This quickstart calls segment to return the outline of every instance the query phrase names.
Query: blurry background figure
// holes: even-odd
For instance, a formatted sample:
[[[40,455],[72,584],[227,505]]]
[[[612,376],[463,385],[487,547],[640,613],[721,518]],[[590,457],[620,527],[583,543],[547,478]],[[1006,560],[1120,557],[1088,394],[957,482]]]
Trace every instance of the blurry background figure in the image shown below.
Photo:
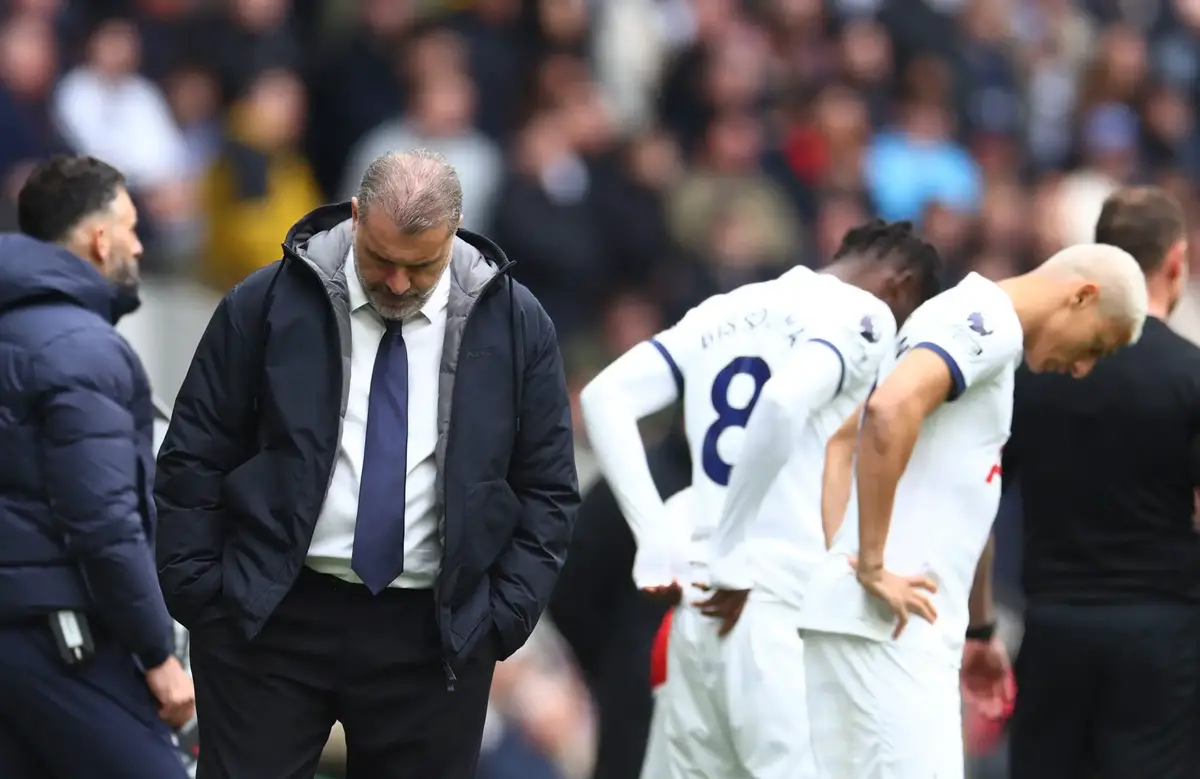
[[[308,162],[299,154],[298,144],[307,109],[303,86],[294,73],[274,69],[260,74],[248,84],[245,93],[231,108],[223,144],[204,182],[204,199],[208,213],[208,234],[203,256],[206,262],[200,271],[216,291],[225,292],[251,272],[281,255],[278,236],[287,234],[298,213],[304,214],[321,203],[321,197]]]
[[[1118,185],[1147,183],[1165,186],[1181,201],[1200,248],[1199,200],[1200,5],[1192,0],[1118,3],[1105,0],[413,0],[13,0],[0,4],[0,226],[13,224],[12,198],[33,163],[56,151],[86,149],[129,171],[145,237],[143,308],[120,323],[166,402],[172,401],[218,295],[279,252],[279,225],[291,224],[313,204],[347,195],[370,157],[385,147],[423,145],[443,151],[460,170],[466,197],[466,225],[497,239],[516,263],[511,272],[539,296],[555,322],[575,390],[641,334],[669,325],[701,298],[794,265],[823,266],[846,227],[872,215],[911,215],[946,256],[949,283],[973,270],[992,277],[1017,272],[1090,233],[1104,198]],[[627,562],[588,535],[582,519],[571,569],[601,561],[603,587],[588,581],[576,609],[564,595],[555,604],[599,713],[574,724],[603,732],[597,751],[603,774],[624,779],[640,751],[616,755],[644,731],[650,701],[639,681],[659,607],[635,601]],[[1007,503],[997,526],[1002,596],[1018,609],[1019,524]],[[1200,343],[1200,276],[1194,276],[1170,322]],[[524,720],[499,703],[494,717],[532,753],[549,755],[543,741],[526,737]],[[580,478],[588,471],[588,443],[578,438]],[[578,633],[572,621],[599,619],[611,619]],[[546,757],[562,776],[578,765]],[[555,666],[552,685],[577,684]],[[521,662],[535,668],[544,661],[536,652]],[[618,642],[613,625],[635,636]]]
[[[14,208],[17,193],[37,161],[70,150],[53,123],[49,112],[50,94],[58,74],[58,43],[51,23],[37,15],[30,13],[10,18],[0,29],[0,139],[0,202],[5,203],[4,214],[0,216],[0,223],[6,230],[15,227]]]
[[[407,56],[409,106],[407,111],[374,127],[356,144],[347,165],[339,195],[347,200],[357,192],[360,179],[370,162],[390,150],[426,148],[442,153],[459,172],[463,188],[463,227],[480,231],[486,226],[503,170],[503,158],[495,142],[474,128],[477,102],[476,88],[468,73],[467,53],[461,38],[450,31],[436,31],[413,40]]]
[[[156,241],[161,231],[184,219],[192,207],[192,178],[188,176],[185,141],[160,87],[139,73],[142,62],[142,39],[138,28],[132,21],[116,18],[99,21],[87,36],[83,62],[64,76],[53,95],[53,110],[58,129],[75,152],[102,158],[127,172],[131,195],[144,207],[148,219],[144,229],[148,241]]]

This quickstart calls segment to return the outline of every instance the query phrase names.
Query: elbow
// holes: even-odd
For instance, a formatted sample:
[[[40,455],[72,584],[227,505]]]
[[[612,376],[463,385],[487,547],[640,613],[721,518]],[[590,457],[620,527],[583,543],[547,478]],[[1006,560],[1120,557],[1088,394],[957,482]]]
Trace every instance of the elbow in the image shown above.
[[[876,447],[881,447],[894,438],[897,433],[915,419],[919,427],[920,414],[914,403],[903,398],[889,397],[878,392],[872,394],[865,404],[861,429],[861,435],[865,442],[869,442]]]
[[[75,559],[91,559],[109,557],[121,554],[117,550],[123,550],[146,542],[139,518],[131,517],[127,519],[102,524],[79,527],[67,535],[66,544],[68,554]]]
[[[602,377],[597,377],[588,383],[581,391],[579,397],[580,412],[586,428],[590,430],[600,423],[605,413],[604,409],[609,402],[608,398],[611,394],[605,386]]]
[[[761,392],[750,417],[750,424],[765,425],[781,434],[772,438],[786,440],[785,431],[792,429],[794,408],[800,401],[792,396],[788,387],[784,386],[783,382],[768,381]]]
[[[857,428],[853,428],[848,431],[835,433],[828,441],[825,448],[826,465],[848,461],[853,458]]]
[[[756,411],[760,410],[767,411],[774,417],[783,419],[789,415],[790,408],[798,401],[790,396],[789,389],[784,382],[776,381],[767,381],[755,406]]]

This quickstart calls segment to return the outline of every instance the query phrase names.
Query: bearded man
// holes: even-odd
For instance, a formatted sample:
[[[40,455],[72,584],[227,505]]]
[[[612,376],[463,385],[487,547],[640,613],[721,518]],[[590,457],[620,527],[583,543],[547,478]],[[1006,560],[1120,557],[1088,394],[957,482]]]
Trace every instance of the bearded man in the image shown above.
[[[191,654],[203,740],[198,774],[201,779],[288,779],[312,775],[334,721],[346,729],[349,779],[474,778],[494,665],[524,644],[548,601],[565,557],[578,501],[570,407],[554,328],[534,295],[507,274],[512,264],[492,241],[461,229],[462,191],[457,173],[439,154],[413,151],[385,154],[369,166],[354,200],[316,209],[295,225],[284,240],[284,259],[252,274],[221,301],[202,339],[178,398],[159,458],[155,495],[160,511],[158,575],[172,615],[191,630]]]

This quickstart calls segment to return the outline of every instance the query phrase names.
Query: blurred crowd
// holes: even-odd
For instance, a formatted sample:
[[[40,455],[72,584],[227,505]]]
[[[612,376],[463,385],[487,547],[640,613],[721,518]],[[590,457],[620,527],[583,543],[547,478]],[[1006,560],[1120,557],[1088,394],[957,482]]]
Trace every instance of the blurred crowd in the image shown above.
[[[971,269],[998,278],[1029,267],[1065,244],[1087,240],[1104,197],[1122,183],[1160,183],[1196,211],[1200,136],[1193,104],[1200,88],[1200,0],[204,0],[6,0],[0,30],[0,227],[12,227],[14,195],[34,161],[61,150],[93,154],[124,170],[141,210],[146,274],[222,294],[250,271],[275,259],[290,224],[321,202],[352,197],[366,163],[387,149],[422,146],[444,153],[463,178],[466,228],[489,234],[518,262],[514,274],[538,294],[558,327],[573,388],[579,389],[598,367],[713,292],[776,274],[796,262],[818,267],[846,229],[870,215],[913,220],[943,253],[951,281]],[[592,722],[585,694],[549,630],[498,675],[492,745],[521,755],[491,764],[494,778],[542,776],[519,760],[540,760],[546,777],[586,775]],[[1200,336],[1200,309],[1188,298],[1177,315],[1184,333]],[[581,479],[595,478],[581,440]],[[181,335],[174,349],[190,354],[195,339]]]

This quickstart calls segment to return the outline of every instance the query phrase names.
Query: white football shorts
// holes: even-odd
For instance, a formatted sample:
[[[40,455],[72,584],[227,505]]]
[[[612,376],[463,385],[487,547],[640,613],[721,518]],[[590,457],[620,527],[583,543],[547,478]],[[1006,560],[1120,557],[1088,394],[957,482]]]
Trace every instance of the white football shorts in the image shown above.
[[[689,605],[676,610],[668,650],[668,677],[665,689],[665,729],[670,775],[661,779],[811,779],[815,777],[810,746],[803,663],[803,646],[796,628],[796,611],[767,596],[752,593],[734,630],[724,640],[717,636],[718,621],[703,616]]]
[[[846,635],[804,631],[809,712],[812,724],[812,742],[818,776],[822,779],[963,779],[964,768],[958,667],[923,651],[899,648],[896,644]]]
[[[668,677],[667,658],[670,631],[676,609],[666,614],[655,637],[650,658],[650,679],[654,704],[646,748],[640,778],[645,779],[668,779],[671,775],[665,732],[668,691],[666,682]]]

